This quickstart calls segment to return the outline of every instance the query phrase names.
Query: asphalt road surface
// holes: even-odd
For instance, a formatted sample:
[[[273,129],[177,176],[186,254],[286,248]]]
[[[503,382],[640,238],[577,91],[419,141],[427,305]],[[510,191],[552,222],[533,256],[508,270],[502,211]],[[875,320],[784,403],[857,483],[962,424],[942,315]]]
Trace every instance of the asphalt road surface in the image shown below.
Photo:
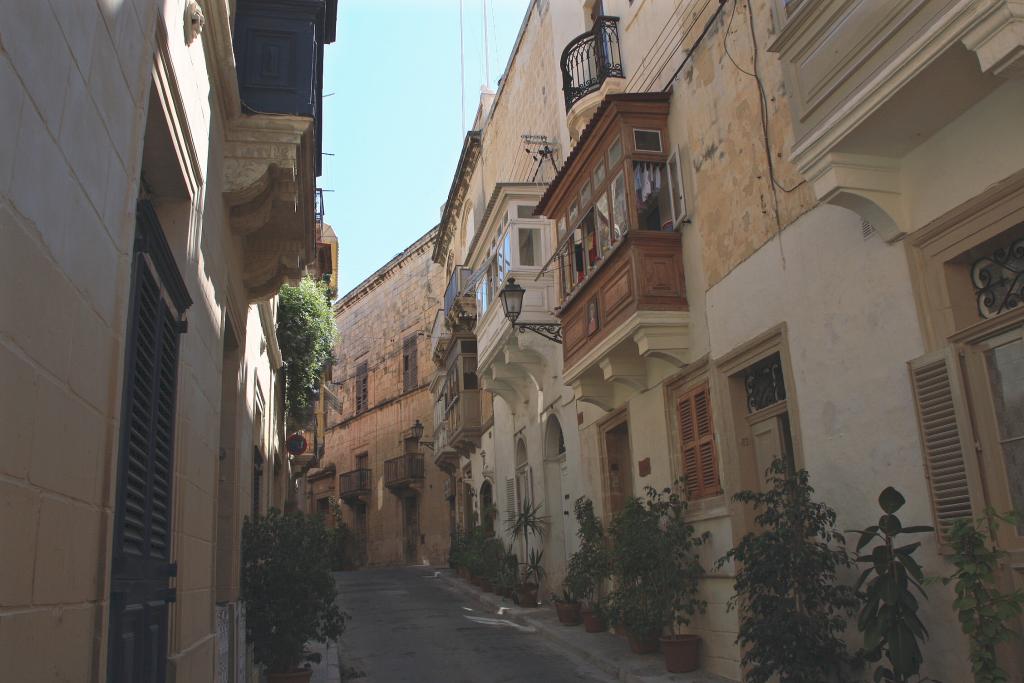
[[[339,656],[343,668],[352,672],[347,679],[361,683],[491,683],[495,682],[566,683],[574,681],[612,682],[611,678],[547,644],[542,636],[499,615],[434,576],[434,570],[424,567],[373,569],[336,574],[342,608],[351,616],[339,645]]]

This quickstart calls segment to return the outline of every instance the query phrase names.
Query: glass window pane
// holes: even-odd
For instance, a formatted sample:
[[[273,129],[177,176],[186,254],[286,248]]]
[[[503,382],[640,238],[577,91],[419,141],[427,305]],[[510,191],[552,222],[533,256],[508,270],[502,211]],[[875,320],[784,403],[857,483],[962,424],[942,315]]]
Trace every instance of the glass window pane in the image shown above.
[[[577,203],[574,202],[570,207],[569,212],[568,221],[568,225],[570,229],[575,229],[578,219],[578,212],[579,208]]]
[[[604,165],[602,162],[598,162],[593,174],[593,180],[595,188],[599,188],[604,179],[606,174]]]
[[[662,152],[661,133],[656,130],[649,130],[633,129],[635,147],[636,151]]]
[[[617,138],[612,144],[609,149],[608,155],[609,161],[609,167],[613,167],[622,157],[622,146],[621,139]]]
[[[591,185],[589,181],[586,181],[583,185],[580,191],[580,205],[585,206],[589,201],[591,197]]]
[[[600,252],[602,256],[607,253],[611,246],[611,220],[608,211],[608,202],[606,193],[602,193],[599,197],[595,204],[595,214],[596,218]]]
[[[623,237],[628,230],[626,195],[626,187],[624,173],[620,171],[612,183],[612,217],[611,242],[614,244]]]
[[[998,426],[998,435],[1006,468],[1007,482],[1013,507],[1018,510],[1024,510],[1024,341],[1018,339],[992,349],[986,353],[989,378],[995,409],[995,415]],[[1024,534],[1024,516],[1017,523],[1018,533]]]
[[[507,274],[511,266],[511,231],[504,235],[499,256],[499,262],[500,266],[498,276],[498,282],[502,281]]]
[[[601,258],[595,227],[594,212],[592,209],[584,218],[581,224],[583,228],[584,246],[588,272],[589,272]]]
[[[536,229],[520,228],[518,231],[518,242],[520,265],[525,266],[536,266],[540,265],[539,250],[539,242]]]
[[[639,226],[640,230],[672,230],[674,226],[672,218],[669,184],[664,163],[648,162],[636,162],[634,166],[634,178]]]
[[[517,205],[517,217],[521,219],[530,219],[534,218],[535,205]]]

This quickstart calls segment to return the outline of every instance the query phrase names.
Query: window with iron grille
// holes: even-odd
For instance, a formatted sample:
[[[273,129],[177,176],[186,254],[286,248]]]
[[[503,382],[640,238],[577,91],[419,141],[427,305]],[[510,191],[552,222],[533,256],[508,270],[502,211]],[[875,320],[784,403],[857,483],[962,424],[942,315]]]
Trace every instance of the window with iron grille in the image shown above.
[[[357,366],[355,382],[355,398],[356,412],[359,413],[368,409],[368,362],[362,362]]]

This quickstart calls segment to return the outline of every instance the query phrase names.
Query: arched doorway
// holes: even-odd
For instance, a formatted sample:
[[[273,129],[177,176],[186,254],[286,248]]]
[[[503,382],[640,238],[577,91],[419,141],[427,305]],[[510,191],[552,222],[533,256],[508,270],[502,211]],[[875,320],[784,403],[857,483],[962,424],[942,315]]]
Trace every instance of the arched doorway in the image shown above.
[[[479,510],[480,514],[480,523],[487,535],[494,535],[495,530],[494,525],[496,513],[496,509],[494,506],[494,499],[493,486],[490,481],[485,479],[480,488],[479,496],[480,506]]]
[[[564,436],[557,416],[551,414],[545,423],[544,442],[544,504],[550,523],[545,555],[554,561],[549,565],[554,573],[562,574],[567,566],[568,560],[574,550],[575,530],[572,505],[572,496],[569,485]]]

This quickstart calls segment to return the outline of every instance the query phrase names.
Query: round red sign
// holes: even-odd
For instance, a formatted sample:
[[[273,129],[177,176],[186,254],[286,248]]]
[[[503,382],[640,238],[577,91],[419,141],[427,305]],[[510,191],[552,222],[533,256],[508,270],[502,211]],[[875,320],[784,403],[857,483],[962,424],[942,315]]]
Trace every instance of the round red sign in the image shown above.
[[[300,455],[306,451],[308,443],[305,437],[300,433],[294,433],[287,438],[286,443],[286,450],[293,455]]]

